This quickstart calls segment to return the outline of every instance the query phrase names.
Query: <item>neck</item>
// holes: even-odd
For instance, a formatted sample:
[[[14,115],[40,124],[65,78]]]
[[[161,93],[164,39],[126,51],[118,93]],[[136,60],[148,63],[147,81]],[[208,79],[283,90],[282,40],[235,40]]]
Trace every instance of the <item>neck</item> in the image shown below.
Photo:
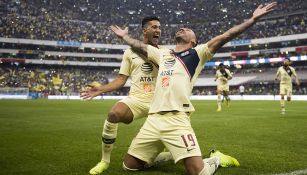
[[[145,44],[149,44],[148,39],[147,38],[143,38],[143,43]]]
[[[193,47],[190,43],[185,43],[179,42],[181,43],[176,43],[175,52],[180,52],[184,51]]]
[[[158,48],[158,45],[156,45],[152,43],[151,44],[147,38],[144,38],[143,41],[144,44],[147,44]]]

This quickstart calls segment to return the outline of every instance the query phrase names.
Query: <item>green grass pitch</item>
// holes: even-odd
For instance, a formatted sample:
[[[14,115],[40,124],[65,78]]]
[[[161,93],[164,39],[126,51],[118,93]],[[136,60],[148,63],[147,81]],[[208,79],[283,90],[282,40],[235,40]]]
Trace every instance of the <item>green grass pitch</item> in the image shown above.
[[[13,100],[0,100],[0,134],[1,138],[0,155],[0,175],[86,175],[90,169],[100,160],[101,148],[101,134],[103,123],[108,111],[116,101],[109,100],[89,101],[14,100]],[[192,117],[192,125],[195,130],[203,154],[207,158],[209,150],[214,148],[237,158],[242,165],[238,168],[220,168],[215,175],[269,175],[307,169],[307,102],[294,101],[286,104],[287,113],[284,117],[280,115],[279,101],[232,101],[230,108],[224,108],[222,112],[216,113],[216,101],[193,101],[196,111]],[[121,124],[113,152],[111,165],[105,174],[109,175],[140,174],[157,175],[176,174],[180,175],[184,174],[183,164],[174,165],[171,161],[142,172],[130,173],[122,170],[122,159],[126,153],[132,139],[143,124],[144,118],[129,125]]]

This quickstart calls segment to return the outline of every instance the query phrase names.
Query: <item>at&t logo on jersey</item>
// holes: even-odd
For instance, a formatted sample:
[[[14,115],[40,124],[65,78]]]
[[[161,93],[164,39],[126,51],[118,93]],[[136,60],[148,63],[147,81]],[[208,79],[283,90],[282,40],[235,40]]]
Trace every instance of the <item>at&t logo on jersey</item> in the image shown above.
[[[147,62],[146,62],[142,64],[141,69],[144,74],[150,74],[153,70],[153,65],[151,63]]]
[[[169,60],[166,60],[164,63],[164,67],[167,69],[169,69],[175,65],[176,61],[177,60],[173,58]]]
[[[142,64],[141,69],[143,73],[147,75],[152,73],[153,71],[153,65],[150,63],[146,62]],[[155,77],[153,76],[143,76],[141,77],[140,78],[140,82],[142,83],[147,82],[151,82],[155,81]]]

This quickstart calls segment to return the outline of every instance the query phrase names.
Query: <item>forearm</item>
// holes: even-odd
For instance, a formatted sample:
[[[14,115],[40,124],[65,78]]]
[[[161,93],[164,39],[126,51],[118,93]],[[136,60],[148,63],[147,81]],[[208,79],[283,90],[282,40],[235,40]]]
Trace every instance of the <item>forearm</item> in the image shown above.
[[[102,92],[100,93],[103,94],[101,93],[111,92],[119,89],[124,86],[124,85],[126,82],[128,78],[129,77],[127,77],[123,75],[118,75],[118,77],[111,82],[105,85],[100,85],[102,86],[98,87],[98,91]]]
[[[135,39],[131,38],[129,35],[125,35],[122,39],[129,45],[133,48],[132,49],[137,51],[138,52],[139,52],[144,55],[147,56],[147,47],[148,45],[143,43],[142,41]]]
[[[242,23],[238,25],[233,27],[224,33],[223,35],[225,35],[225,39],[223,43],[223,45],[231,40],[235,38],[252,26],[256,23],[256,19],[252,18],[249,19]]]
[[[235,26],[227,31],[221,35],[218,36],[214,38],[208,42],[208,47],[211,53],[216,53],[218,49],[222,47],[225,44],[231,40],[238,36],[254,24],[257,21],[253,18],[250,18],[250,19],[246,21],[239,25]]]
[[[102,95],[102,93],[111,92],[117,90],[122,87],[123,87],[123,85],[116,83],[108,83],[110,84],[102,85],[99,87],[99,91],[100,91]]]

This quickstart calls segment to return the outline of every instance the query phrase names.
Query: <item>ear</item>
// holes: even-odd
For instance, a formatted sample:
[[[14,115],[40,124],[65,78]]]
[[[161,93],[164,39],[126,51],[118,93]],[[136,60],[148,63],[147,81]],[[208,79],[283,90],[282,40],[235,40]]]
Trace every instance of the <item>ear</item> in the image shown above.
[[[192,47],[196,47],[197,44],[195,40],[193,40],[191,41]]]

